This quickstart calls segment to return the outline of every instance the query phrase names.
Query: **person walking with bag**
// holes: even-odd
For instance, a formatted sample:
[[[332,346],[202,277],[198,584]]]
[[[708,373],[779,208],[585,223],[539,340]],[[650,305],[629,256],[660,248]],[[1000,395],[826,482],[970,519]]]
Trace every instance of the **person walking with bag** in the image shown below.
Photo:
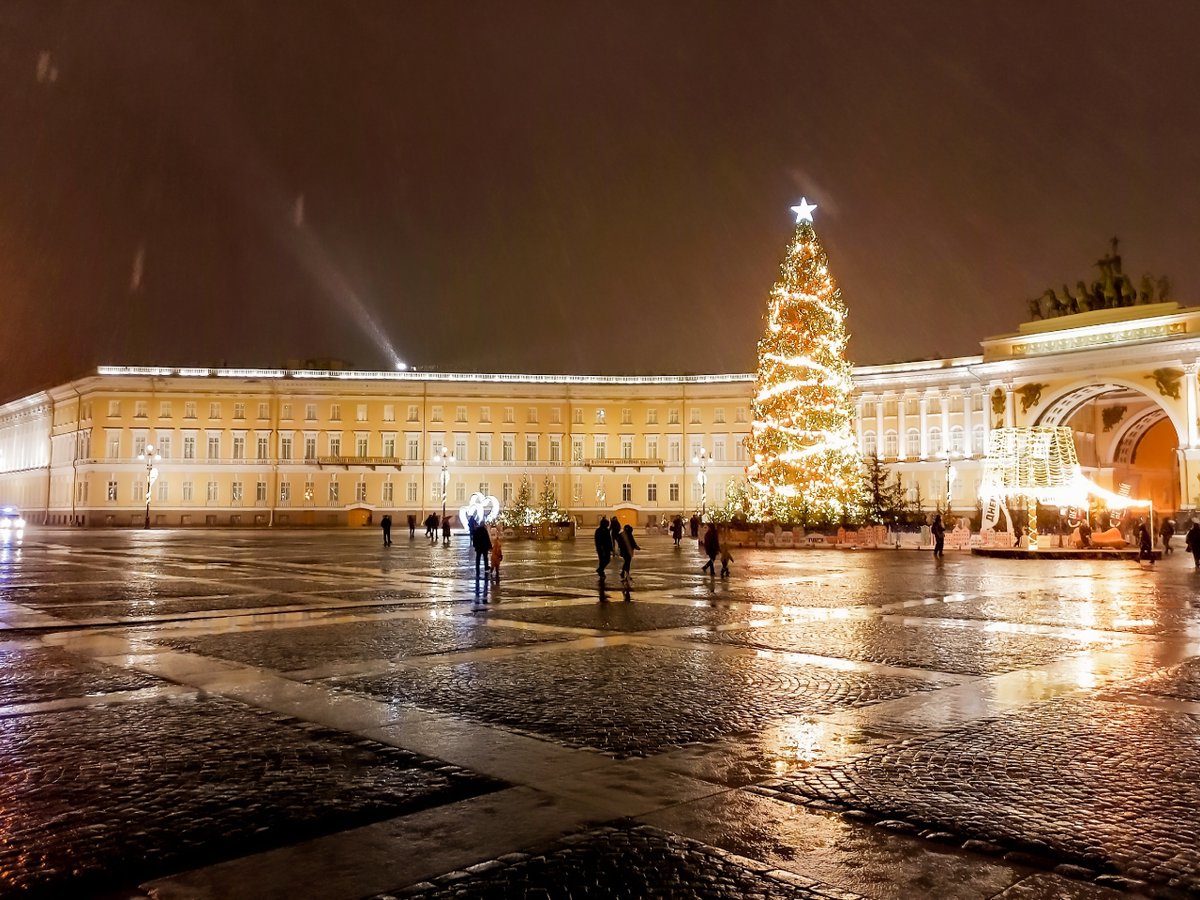
[[[719,551],[719,537],[714,523],[711,522],[707,524],[707,529],[703,538],[703,548],[708,559],[702,568],[702,572],[706,572],[711,575],[715,575],[715,561]]]

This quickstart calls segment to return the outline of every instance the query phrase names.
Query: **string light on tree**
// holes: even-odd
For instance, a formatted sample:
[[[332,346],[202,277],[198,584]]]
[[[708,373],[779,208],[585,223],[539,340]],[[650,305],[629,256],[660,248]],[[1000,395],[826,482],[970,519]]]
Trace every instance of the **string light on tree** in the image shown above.
[[[812,223],[815,206],[804,198],[792,210],[796,215],[796,229],[768,301],[765,333],[758,345],[758,363],[751,434],[747,441],[751,462],[746,473],[754,492],[753,505],[756,517],[795,521],[802,507],[809,517],[834,521],[857,514],[861,506],[861,463],[853,431],[851,366],[845,355],[848,338],[845,307]]]

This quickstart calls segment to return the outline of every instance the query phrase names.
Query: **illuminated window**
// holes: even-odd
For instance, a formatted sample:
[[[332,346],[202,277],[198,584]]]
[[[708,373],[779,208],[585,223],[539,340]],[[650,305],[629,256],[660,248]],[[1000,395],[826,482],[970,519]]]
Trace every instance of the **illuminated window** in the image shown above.
[[[317,408],[315,403],[309,403],[305,405],[305,421],[315,421],[317,418]]]
[[[630,425],[632,422],[632,411],[628,408],[623,408],[621,412],[621,425]]]
[[[597,408],[596,413],[596,418],[595,420],[597,424],[605,424],[605,410],[602,408]]]
[[[678,503],[680,498],[679,483],[674,481],[669,483],[669,502],[674,503]]]
[[[184,480],[182,487],[182,499],[186,502],[191,502],[193,498],[193,482],[190,480]]]
[[[232,454],[232,458],[236,460],[243,460],[245,457],[245,437],[242,435],[236,435],[233,437]]]
[[[193,401],[187,401],[185,404],[184,417],[190,419],[196,418],[196,403]]]
[[[382,486],[382,501],[386,504],[391,504],[393,501],[393,482],[387,480]]]
[[[339,503],[339,483],[335,480],[330,480],[328,487],[328,503],[331,505]]]
[[[332,403],[330,407],[330,415],[329,417],[331,421],[341,421],[341,407],[340,403]]]
[[[315,460],[317,456],[317,440],[315,435],[311,436],[305,436],[304,441],[304,459],[311,462]]]
[[[919,457],[920,453],[920,438],[918,430],[915,428],[907,429],[905,440],[906,456],[911,457]]]
[[[411,422],[415,422],[419,421],[419,406],[411,403],[408,407],[407,416],[407,421]]]
[[[208,418],[213,419],[217,419],[221,418],[221,404],[218,402],[210,402]]]
[[[256,502],[265,503],[267,498],[267,483],[264,481],[258,481],[256,484]]]
[[[218,497],[218,483],[213,480],[208,480],[206,487],[206,502],[212,503],[217,501]]]
[[[658,413],[657,409],[648,409],[646,413],[646,424],[653,425],[658,425]]]
[[[725,415],[725,410],[722,408],[714,410],[714,423],[719,424],[724,424],[726,420]]]
[[[108,403],[108,417],[120,417],[120,400],[110,400]]]
[[[135,418],[148,418],[148,405],[147,401],[140,400],[135,402],[135,412],[134,414]]]
[[[239,481],[234,481],[231,485],[231,502],[235,504],[240,504],[243,500],[243,482]]]
[[[234,419],[243,420],[246,418],[246,404],[242,402],[234,403]]]
[[[889,458],[895,458],[898,454],[898,436],[895,430],[890,430],[885,433],[884,442],[884,455]]]
[[[368,404],[358,404],[356,407],[356,421],[361,422],[366,422],[368,419]]]
[[[647,501],[650,503],[657,503],[657,486],[654,482],[650,482],[647,486]]]
[[[669,410],[668,419],[668,424],[677,425],[680,423],[680,414],[679,409],[675,408]]]
[[[261,420],[265,420],[269,419],[269,404],[265,402],[258,402],[258,413],[257,418]]]
[[[467,420],[467,407],[463,405],[456,406],[455,421],[461,423],[465,423]]]
[[[868,456],[876,455],[877,450],[877,440],[875,431],[869,431],[864,433],[863,438],[863,455]]]
[[[117,499],[117,483],[114,479],[107,482],[107,500],[115,502]]]
[[[961,454],[963,450],[964,442],[964,429],[960,426],[953,426],[950,430],[950,452]]]
[[[269,446],[268,437],[264,435],[259,435],[256,441],[256,458],[259,460],[265,460],[269,458]]]
[[[356,485],[356,502],[365,503],[367,499],[367,486],[365,482],[359,481]]]
[[[929,429],[928,437],[929,445],[929,453],[931,456],[940,454],[943,450],[942,435],[942,430],[938,427],[934,426]]]
[[[383,422],[395,422],[395,406],[392,404],[385,404],[383,407]]]
[[[291,493],[290,488],[290,483],[286,481],[281,482],[279,487],[280,491],[280,503],[285,505],[290,503],[290,497]]]
[[[701,412],[699,409],[693,408],[690,414],[690,424],[701,424]]]

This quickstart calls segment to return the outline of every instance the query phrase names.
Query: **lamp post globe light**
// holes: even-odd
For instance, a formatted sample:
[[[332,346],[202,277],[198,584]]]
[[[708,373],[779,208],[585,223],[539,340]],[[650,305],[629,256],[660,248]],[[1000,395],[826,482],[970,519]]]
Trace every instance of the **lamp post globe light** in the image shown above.
[[[953,454],[948,450],[945,454],[946,478],[946,513],[949,514],[951,510],[952,496],[952,485],[957,475],[957,473],[953,465],[952,458]]]
[[[455,462],[454,456],[449,452],[448,448],[443,447],[440,454],[441,468],[441,487],[442,509],[442,520],[445,521],[446,513],[447,494],[449,478],[449,465]]]
[[[157,479],[158,470],[155,464],[161,457],[154,446],[147,444],[143,453],[138,455],[138,459],[144,461],[146,466],[145,514],[144,521],[144,529],[150,529],[150,509],[153,485]]]
[[[705,448],[701,447],[691,461],[695,464],[699,466],[699,472],[697,480],[700,487],[701,497],[701,520],[704,520],[706,513],[707,491],[707,465],[711,458],[711,454]]]

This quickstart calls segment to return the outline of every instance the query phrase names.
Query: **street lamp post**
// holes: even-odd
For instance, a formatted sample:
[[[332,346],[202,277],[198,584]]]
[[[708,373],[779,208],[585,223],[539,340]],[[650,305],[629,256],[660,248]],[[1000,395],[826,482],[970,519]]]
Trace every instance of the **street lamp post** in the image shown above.
[[[701,491],[701,521],[705,518],[706,512],[707,490],[707,475],[706,471],[711,455],[707,450],[701,447],[693,458],[693,463],[699,466],[699,473],[697,478]]]
[[[146,467],[146,476],[144,529],[150,529],[150,509],[153,483],[157,480],[158,472],[155,464],[161,457],[154,446],[147,444],[143,453],[139,454],[138,459],[144,460]]]
[[[442,520],[445,521],[446,513],[447,494],[449,478],[449,467],[455,460],[454,456],[449,452],[448,448],[443,447],[440,454],[441,466],[441,485],[442,507]]]

